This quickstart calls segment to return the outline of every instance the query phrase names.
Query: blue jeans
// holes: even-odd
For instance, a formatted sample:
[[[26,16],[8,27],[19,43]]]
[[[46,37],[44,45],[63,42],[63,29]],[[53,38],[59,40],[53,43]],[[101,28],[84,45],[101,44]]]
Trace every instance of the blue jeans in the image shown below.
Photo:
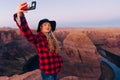
[[[58,74],[54,74],[52,75],[46,74],[43,72],[41,72],[42,80],[58,80]]]

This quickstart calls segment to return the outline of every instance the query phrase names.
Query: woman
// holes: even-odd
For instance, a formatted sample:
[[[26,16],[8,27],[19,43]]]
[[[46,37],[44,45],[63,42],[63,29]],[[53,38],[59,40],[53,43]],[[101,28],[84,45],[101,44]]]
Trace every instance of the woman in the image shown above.
[[[39,24],[38,25],[37,34],[33,34],[30,29],[29,30],[28,24],[25,18],[24,13],[27,10],[22,8],[28,7],[27,6],[27,3],[25,2],[22,3],[20,3],[17,9],[17,13],[14,14],[14,20],[19,28],[22,34],[22,36],[23,34],[28,41],[29,41],[35,46],[38,53],[39,59],[39,67],[41,71],[42,80],[58,80],[58,73],[61,69],[62,65],[62,59],[60,55],[58,54],[59,50],[58,43],[53,33],[53,31],[55,31],[56,26],[56,22],[54,21],[49,21],[48,19],[44,19],[40,20]]]

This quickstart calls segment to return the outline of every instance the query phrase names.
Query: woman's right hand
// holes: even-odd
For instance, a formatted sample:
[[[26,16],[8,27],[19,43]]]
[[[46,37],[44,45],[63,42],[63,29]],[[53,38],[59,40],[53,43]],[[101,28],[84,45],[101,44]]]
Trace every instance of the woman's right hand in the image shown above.
[[[20,16],[22,12],[28,11],[27,10],[27,2],[23,2],[19,4],[17,8],[17,15]]]

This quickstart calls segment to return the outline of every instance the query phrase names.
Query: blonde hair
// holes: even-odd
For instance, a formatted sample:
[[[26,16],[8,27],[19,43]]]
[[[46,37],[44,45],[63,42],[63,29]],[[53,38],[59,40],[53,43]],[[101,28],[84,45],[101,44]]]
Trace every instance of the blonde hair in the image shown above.
[[[45,34],[47,38],[49,46],[49,48],[50,52],[54,52],[58,53],[59,51],[59,45],[58,41],[52,31],[47,34]]]

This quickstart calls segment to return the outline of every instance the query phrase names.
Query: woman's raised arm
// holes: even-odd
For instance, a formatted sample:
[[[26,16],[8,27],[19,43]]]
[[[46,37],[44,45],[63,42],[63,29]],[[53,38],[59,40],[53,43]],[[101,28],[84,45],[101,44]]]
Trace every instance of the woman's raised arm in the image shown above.
[[[14,15],[14,20],[19,28],[23,36],[24,35],[25,36],[27,40],[34,44],[38,43],[37,42],[36,36],[33,34],[29,27],[25,17],[24,12],[25,12],[27,7],[27,3],[25,2],[21,3],[20,3],[17,8],[17,11]]]

